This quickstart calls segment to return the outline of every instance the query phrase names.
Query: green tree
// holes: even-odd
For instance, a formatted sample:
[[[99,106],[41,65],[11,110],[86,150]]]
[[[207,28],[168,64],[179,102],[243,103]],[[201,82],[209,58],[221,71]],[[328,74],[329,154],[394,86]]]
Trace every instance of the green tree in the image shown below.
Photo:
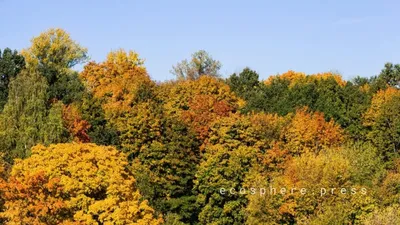
[[[3,109],[5,104],[6,104],[8,97],[9,83],[11,79],[16,77],[21,71],[25,66],[25,61],[23,56],[19,54],[16,50],[12,51],[11,49],[7,48],[5,48],[2,53],[0,49],[0,113]]]
[[[337,119],[337,121],[347,132],[352,139],[357,140],[366,140],[366,135],[367,131],[363,124],[362,115],[366,112],[370,105],[372,96],[368,90],[365,90],[367,83],[347,82],[345,86],[341,89],[339,98],[341,99],[342,103],[342,107],[341,113]]]
[[[116,129],[110,122],[106,120],[105,113],[101,105],[101,101],[93,97],[93,95],[87,91],[83,93],[82,100],[78,101],[82,115],[82,119],[86,121],[91,125],[87,132],[90,139],[92,143],[95,143],[99,145],[105,145],[120,146],[118,133]]]
[[[69,138],[62,124],[62,107],[58,104],[53,104],[49,111],[46,109],[47,97],[46,99],[47,82],[45,78],[37,73],[24,71],[10,82],[9,99],[5,107],[3,112],[0,116],[0,142],[1,148],[6,154],[9,161],[16,157],[20,158],[24,158],[30,155],[30,148],[39,143],[47,144],[65,141]]]
[[[246,104],[242,110],[243,112],[258,111],[264,106],[258,104],[262,102],[260,98],[262,94],[263,89],[266,86],[259,81],[259,76],[257,72],[250,69],[251,68],[246,68],[238,74],[234,73],[227,79],[227,83],[235,94],[245,100]]]
[[[369,81],[370,88],[372,93],[375,93],[388,87],[400,88],[400,64],[394,64],[389,62],[384,65],[384,66],[379,75],[371,77]]]
[[[255,105],[260,106],[259,110],[268,113],[276,113],[280,115],[285,115],[290,112],[294,112],[294,109],[288,101],[289,90],[289,86],[290,82],[284,79],[276,78],[271,81],[271,83],[263,87],[261,96],[257,99],[263,102]]]
[[[226,117],[214,122],[210,134],[201,162],[196,173],[195,185],[195,189],[197,193],[197,202],[198,206],[201,210],[199,214],[199,220],[201,224],[244,224],[246,217],[245,209],[247,202],[245,195],[239,193],[240,188],[244,187],[244,183],[246,176],[252,167],[258,163],[258,160],[262,161],[262,157],[257,157],[269,148],[271,138],[278,133],[277,128],[277,123],[274,121],[274,117],[257,115],[251,116],[241,116],[237,114],[230,117]],[[220,193],[221,188],[227,190],[225,194]],[[229,190],[235,188],[236,193],[232,194]]]
[[[192,54],[192,57],[189,63],[187,59],[186,59],[174,66],[171,71],[172,74],[176,75],[177,79],[194,80],[199,78],[200,76],[205,75],[219,77],[219,71],[222,65],[218,60],[214,60],[209,53],[203,50],[201,50]]]
[[[58,29],[50,29],[33,38],[31,41],[31,46],[27,49],[23,50],[22,54],[25,58],[27,64],[27,68],[32,70],[37,70],[39,74],[45,77],[48,83],[47,98],[50,100],[54,99],[61,100],[66,104],[70,104],[73,100],[80,99],[83,86],[79,80],[77,74],[71,69],[76,65],[84,62],[88,59],[87,54],[87,49],[82,47],[72,39],[68,33],[62,29],[56,28]]]
[[[247,67],[241,72],[237,75],[236,73],[232,74],[227,80],[227,82],[233,92],[234,92],[240,97],[246,100],[250,98],[252,93],[252,92],[256,90],[259,86],[260,85],[258,72],[254,71]]]
[[[386,84],[392,87],[400,88],[400,64],[395,64],[395,65],[391,63],[386,63],[379,76],[379,78],[383,80]]]
[[[129,158],[132,162],[133,170],[138,183],[138,187],[142,190],[143,195],[157,211],[162,213],[170,218],[177,215],[181,216],[181,222],[192,223],[196,222],[197,212],[195,205],[195,197],[192,191],[194,175],[199,158],[199,144],[196,139],[196,135],[188,129],[184,123],[174,118],[168,117],[163,111],[162,105],[160,105],[155,102],[149,101],[135,105],[128,116],[120,120],[121,126],[119,131],[122,150],[127,153]]]

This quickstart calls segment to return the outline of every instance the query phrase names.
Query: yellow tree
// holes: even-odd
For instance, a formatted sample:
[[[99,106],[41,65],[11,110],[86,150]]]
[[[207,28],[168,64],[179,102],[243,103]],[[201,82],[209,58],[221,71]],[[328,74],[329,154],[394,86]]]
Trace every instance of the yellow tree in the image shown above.
[[[293,84],[302,80],[306,78],[306,74],[301,72],[297,72],[290,70],[286,72],[285,73],[271,76],[266,80],[263,82],[267,85],[270,85],[274,79],[282,79],[287,80],[292,84]]]
[[[399,115],[400,109],[400,90],[395,88],[388,88],[385,90],[380,90],[373,96],[370,108],[367,111],[364,115],[364,125],[368,127],[370,131],[368,135],[369,139],[380,149],[381,153],[384,157],[387,160],[394,156],[394,155],[398,155],[398,151],[400,150],[400,119]]]
[[[62,29],[58,28],[52,28],[42,33],[38,36],[32,39],[32,46],[29,48],[22,51],[22,53],[25,58],[28,68],[44,66],[47,67],[52,67],[60,69],[70,68],[80,63],[85,61],[87,57],[87,49],[80,46],[78,43],[71,39],[70,35]]]
[[[280,79],[289,81],[291,87],[300,82],[307,83],[308,83],[320,80],[325,80],[331,78],[333,78],[341,87],[345,86],[347,82],[346,81],[342,79],[341,75],[331,72],[320,73],[308,75],[304,74],[306,73],[291,71],[293,70],[290,70],[286,72],[285,73],[271,76],[266,80],[264,82],[266,85],[270,85],[274,79]]]
[[[375,203],[371,189],[353,182],[352,177],[355,164],[349,160],[346,154],[340,149],[327,149],[319,154],[309,153],[305,153],[299,157],[295,157],[287,163],[283,172],[272,180],[266,181],[263,176],[258,176],[257,179],[253,179],[252,187],[259,188],[265,188],[263,194],[259,194],[261,190],[257,189],[257,193],[247,195],[249,202],[247,208],[248,218],[247,220],[248,224],[332,224],[335,220],[341,224],[353,224],[358,221],[372,209]]]
[[[7,220],[7,224],[144,224],[161,224],[162,220],[154,217],[152,208],[148,206],[147,201],[142,201],[140,192],[136,187],[136,181],[127,168],[126,156],[112,147],[97,146],[93,144],[59,144],[46,147],[39,145],[32,149],[32,156],[24,160],[17,160],[6,183],[2,183],[2,196],[5,200],[5,211],[0,215]]]
[[[103,103],[103,107],[107,119],[113,119],[117,118],[130,110],[133,105],[142,98],[146,98],[146,95],[154,84],[151,80],[143,64],[143,60],[139,58],[138,54],[132,51],[127,52],[121,49],[116,51],[110,52],[107,57],[106,61],[99,63],[91,62],[85,66],[84,70],[80,75],[86,86],[93,94],[95,98],[100,99]]]

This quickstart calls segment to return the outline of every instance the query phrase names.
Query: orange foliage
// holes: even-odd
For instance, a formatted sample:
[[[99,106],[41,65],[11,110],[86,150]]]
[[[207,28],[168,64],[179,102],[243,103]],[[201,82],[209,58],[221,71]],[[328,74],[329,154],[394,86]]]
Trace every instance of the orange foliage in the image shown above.
[[[90,138],[87,133],[87,131],[90,127],[90,124],[86,121],[82,119],[78,109],[73,105],[63,106],[63,117],[64,125],[73,136],[73,140],[76,142],[81,143],[86,143],[90,142]]]
[[[164,89],[168,89],[160,93],[161,97],[165,102],[165,107],[168,113],[174,115],[178,116],[195,131],[196,131],[200,139],[204,140],[208,135],[210,126],[212,122],[221,118],[229,116],[231,113],[235,113],[244,103],[242,100],[235,96],[228,86],[220,80],[214,77],[206,76],[202,76],[196,80],[187,80],[160,86]]]
[[[209,131],[210,125],[211,122],[219,118],[228,116],[232,109],[227,102],[223,100],[217,101],[214,96],[206,95],[197,95],[189,102],[189,106],[190,110],[184,111],[182,113],[182,119],[188,124],[190,124],[194,131],[198,133],[200,139],[206,138]]]
[[[139,91],[142,85],[148,85],[153,83],[148,75],[146,70],[143,64],[143,60],[139,59],[138,54],[132,51],[127,53],[123,50],[118,50],[109,54],[105,62],[99,63],[91,62],[85,66],[84,70],[80,75],[89,90],[93,93],[95,97],[104,101],[103,107],[107,118],[114,118],[129,110],[136,99]]]
[[[19,180],[14,177],[11,177],[8,182],[1,182],[0,189],[3,190],[2,196],[5,201],[10,203],[6,203],[6,207],[11,207],[10,202],[11,201],[17,204],[21,210],[9,210],[2,214],[2,217],[14,217],[13,223],[30,224],[61,224],[62,220],[67,219],[62,217],[57,218],[56,215],[68,214],[68,208],[66,204],[60,196],[62,193],[62,188],[59,183],[61,181],[57,178],[51,178],[46,175],[44,171],[38,171],[23,179],[24,180]]]
[[[293,154],[301,154],[307,152],[312,152],[316,153],[323,149],[330,147],[334,147],[338,146],[343,142],[344,138],[343,132],[339,125],[338,125],[332,120],[328,122],[325,121],[323,113],[318,112],[310,113],[307,107],[305,107],[297,110],[286,130],[282,133],[282,137],[285,142],[285,148]]]
[[[272,148],[267,151],[264,155],[259,156],[260,160],[261,158],[261,163],[264,167],[266,172],[272,172],[281,171],[285,168],[286,162],[290,160],[291,159],[291,155],[289,154],[287,149],[281,147],[281,143],[280,142],[276,142],[272,147]]]

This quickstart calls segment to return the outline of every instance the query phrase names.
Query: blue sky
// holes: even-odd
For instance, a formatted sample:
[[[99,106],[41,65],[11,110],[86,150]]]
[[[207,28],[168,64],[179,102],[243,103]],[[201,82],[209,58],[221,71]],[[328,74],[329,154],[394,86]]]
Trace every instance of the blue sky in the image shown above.
[[[120,48],[135,50],[146,62],[147,68],[152,78],[160,81],[174,78],[169,72],[173,65],[200,49],[206,50],[216,59],[220,60],[223,65],[221,72],[226,78],[233,72],[238,72],[247,66],[257,71],[262,79],[274,74],[292,70],[310,73],[329,71],[339,71],[347,80],[357,75],[368,76],[379,74],[385,62],[400,63],[400,28],[398,30],[400,1],[392,0],[373,1],[363,0],[312,1],[308,0],[294,1],[243,0],[239,1],[212,0],[194,1],[185,0],[153,1],[71,0],[67,1],[43,0],[0,0],[1,19],[0,24],[0,49],[7,47],[19,50],[29,46],[31,38],[52,27],[59,27],[68,31],[74,40],[88,48],[91,59],[97,61],[103,61],[109,51]]]

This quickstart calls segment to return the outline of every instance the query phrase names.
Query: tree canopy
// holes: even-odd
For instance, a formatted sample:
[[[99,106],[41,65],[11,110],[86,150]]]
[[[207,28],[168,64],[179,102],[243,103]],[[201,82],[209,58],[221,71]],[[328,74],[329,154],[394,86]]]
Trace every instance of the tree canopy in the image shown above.
[[[19,52],[6,48],[0,52],[0,224],[143,224],[190,225],[273,224],[397,224],[400,219],[399,207],[400,189],[400,115],[399,64],[386,63],[379,74],[346,80],[336,72],[324,72],[311,74],[290,70],[280,74],[261,74],[249,67],[228,77],[220,76],[221,63],[204,50],[196,52],[191,57],[174,66],[172,72],[178,77],[169,81],[153,81],[148,73],[145,62],[137,51],[120,49],[112,50],[102,62],[89,61],[87,49],[74,40],[68,32],[58,28],[46,30],[31,40],[31,46]],[[81,72],[76,69],[78,64],[84,64]]]

